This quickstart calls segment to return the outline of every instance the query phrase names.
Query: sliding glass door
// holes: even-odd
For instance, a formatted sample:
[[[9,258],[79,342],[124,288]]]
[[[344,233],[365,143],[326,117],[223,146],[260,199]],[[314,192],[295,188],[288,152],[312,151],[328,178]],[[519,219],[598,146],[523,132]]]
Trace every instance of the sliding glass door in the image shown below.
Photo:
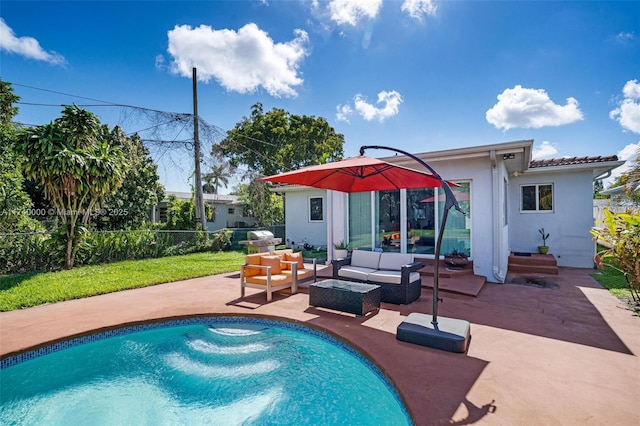
[[[428,256],[434,253],[445,202],[444,192],[437,188],[426,188],[389,191],[380,191],[372,193],[355,193],[349,195],[349,244],[354,248],[372,250],[411,253]],[[470,182],[461,182],[458,187],[452,188],[460,205],[467,215],[463,215],[454,209],[450,210],[444,235],[441,254],[448,253],[455,249],[470,256],[471,221]]]

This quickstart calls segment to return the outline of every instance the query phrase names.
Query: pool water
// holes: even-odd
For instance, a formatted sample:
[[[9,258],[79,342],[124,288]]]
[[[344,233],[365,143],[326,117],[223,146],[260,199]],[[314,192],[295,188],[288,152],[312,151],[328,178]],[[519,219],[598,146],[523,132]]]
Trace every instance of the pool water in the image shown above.
[[[380,371],[356,351],[323,333],[290,323],[231,317],[198,319],[150,324],[77,339],[74,343],[40,351],[35,356],[3,363],[4,368],[0,372],[0,424],[5,425],[171,425],[175,424],[252,425],[297,425],[306,424],[329,425],[408,425],[411,421],[396,392]]]

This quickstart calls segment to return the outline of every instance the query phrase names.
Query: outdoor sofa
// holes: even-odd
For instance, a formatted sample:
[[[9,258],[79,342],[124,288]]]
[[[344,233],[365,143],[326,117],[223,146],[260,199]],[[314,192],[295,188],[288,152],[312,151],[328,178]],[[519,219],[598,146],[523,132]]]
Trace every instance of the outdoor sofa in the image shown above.
[[[360,250],[354,250],[351,256],[344,259],[337,259],[332,261],[334,279],[362,282],[381,286],[381,301],[396,304],[409,304],[419,298],[421,293],[421,277],[418,271],[424,266],[421,262],[413,262],[413,256],[409,254]]]
[[[290,249],[246,255],[245,264],[241,266],[241,297],[245,296],[245,287],[262,289],[266,290],[267,302],[271,301],[273,292],[291,288],[291,293],[296,293],[299,282],[310,279],[317,280],[317,268],[315,259],[304,259],[301,252],[295,253]]]

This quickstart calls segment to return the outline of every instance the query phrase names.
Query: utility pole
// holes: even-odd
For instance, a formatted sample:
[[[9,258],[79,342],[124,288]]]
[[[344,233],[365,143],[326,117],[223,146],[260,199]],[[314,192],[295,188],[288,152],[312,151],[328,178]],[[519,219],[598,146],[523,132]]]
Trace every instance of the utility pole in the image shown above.
[[[192,70],[193,102],[194,130],[194,148],[195,170],[195,200],[196,228],[198,228],[198,224],[203,231],[207,231],[206,224],[206,220],[202,187],[202,183],[200,163],[201,159],[199,135],[198,100],[197,102],[197,72],[194,66]]]

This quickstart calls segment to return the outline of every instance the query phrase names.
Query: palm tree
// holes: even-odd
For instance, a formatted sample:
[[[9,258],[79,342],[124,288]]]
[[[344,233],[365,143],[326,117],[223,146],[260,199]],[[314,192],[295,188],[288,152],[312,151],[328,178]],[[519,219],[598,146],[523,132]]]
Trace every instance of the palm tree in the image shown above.
[[[224,186],[228,185],[229,181],[229,177],[233,172],[233,168],[226,162],[220,162],[220,163],[212,165],[212,172],[204,174],[202,178],[205,183],[203,185],[203,191],[206,193],[217,194],[220,186]]]

